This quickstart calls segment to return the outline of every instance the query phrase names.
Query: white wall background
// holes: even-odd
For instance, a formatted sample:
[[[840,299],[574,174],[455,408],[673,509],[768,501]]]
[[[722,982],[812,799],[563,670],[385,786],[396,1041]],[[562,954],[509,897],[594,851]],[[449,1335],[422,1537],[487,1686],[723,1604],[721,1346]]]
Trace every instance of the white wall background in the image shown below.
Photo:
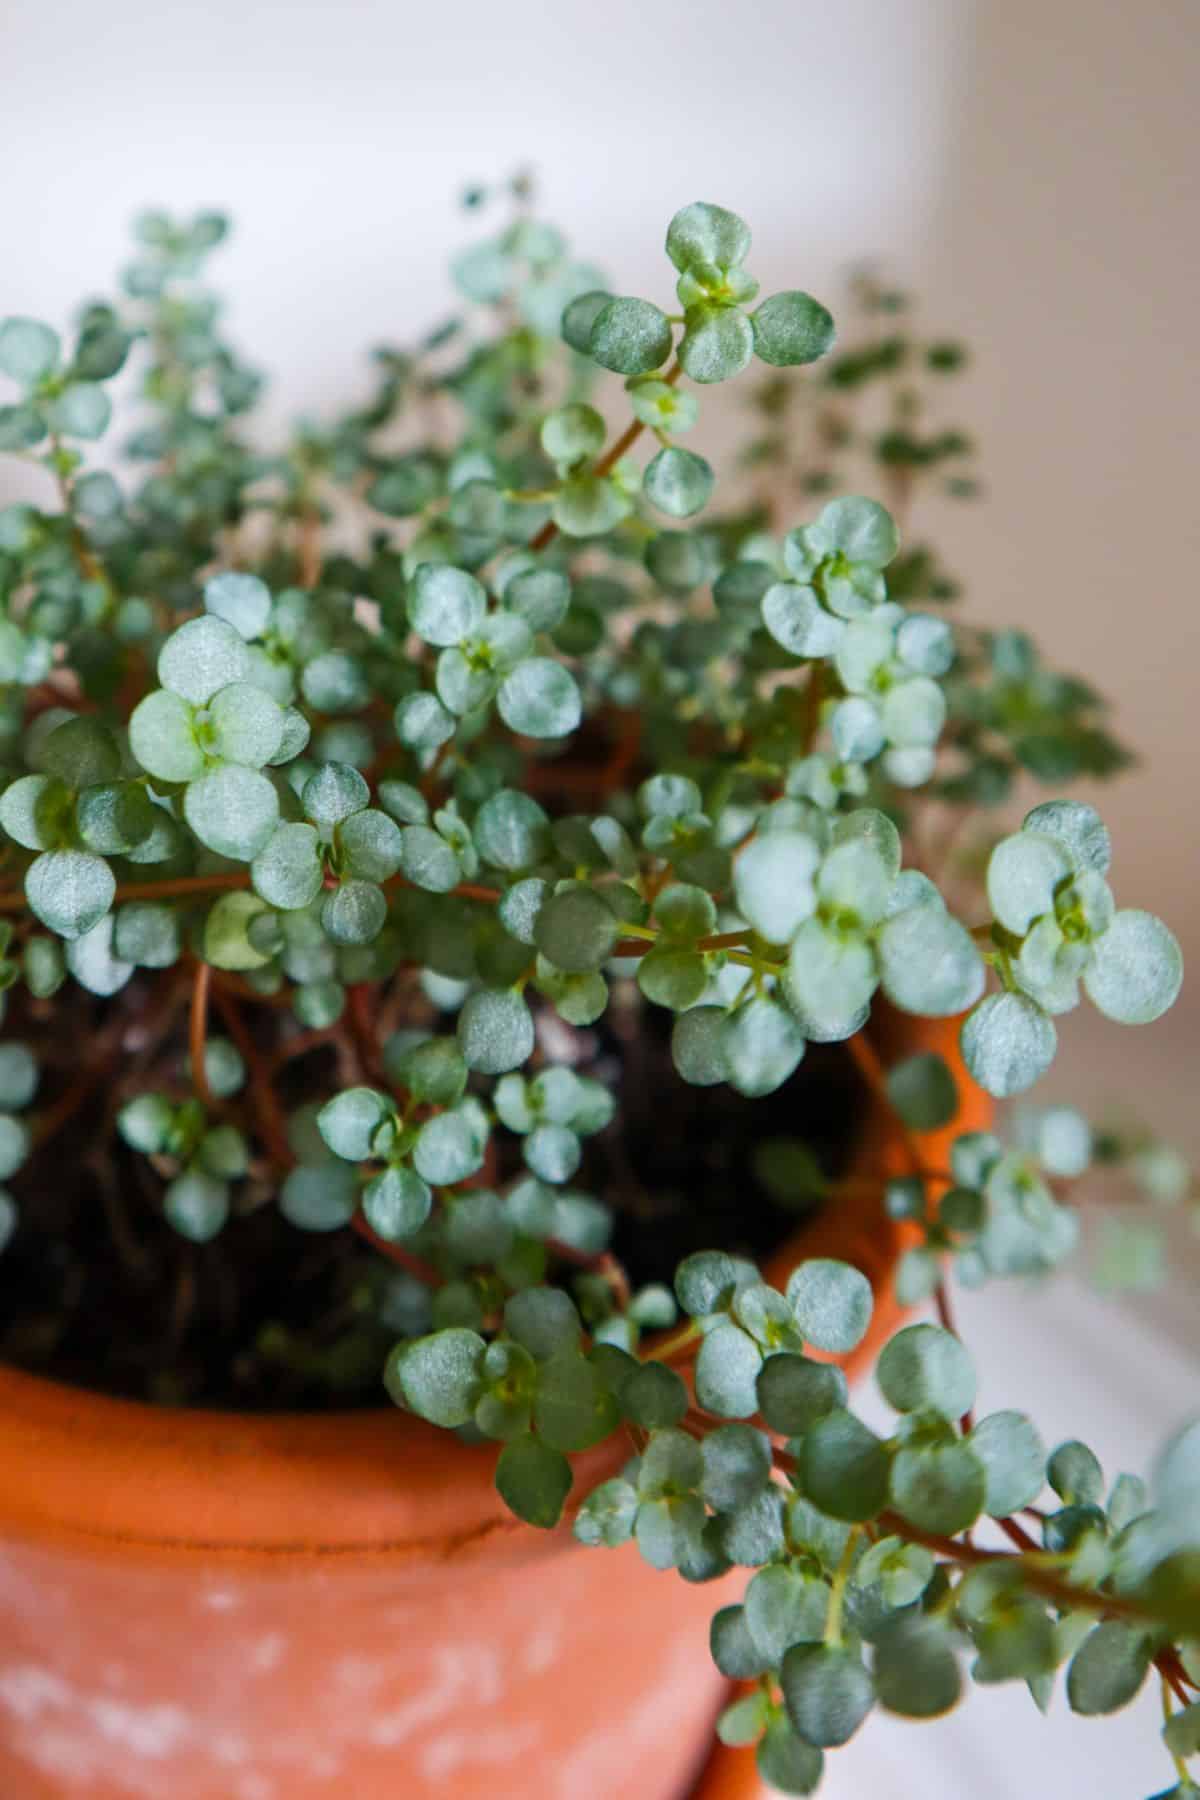
[[[60,314],[122,251],[128,217],[144,204],[232,206],[239,232],[222,265],[245,342],[268,356],[289,409],[310,409],[354,379],[361,345],[413,330],[446,306],[446,251],[470,225],[453,208],[461,186],[534,164],[547,210],[589,255],[629,281],[654,281],[671,294],[661,238],[673,209],[701,196],[746,210],[756,226],[759,278],[815,283],[865,244],[908,262],[929,238],[968,15],[958,0],[757,1],[745,7],[705,0],[576,0],[416,5],[400,0],[227,0],[157,7],[148,0],[54,0],[13,8],[2,132],[23,172],[3,198],[5,304]]]
[[[8,0],[0,142],[0,308],[58,319],[122,257],[126,219],[142,205],[231,207],[239,232],[221,262],[239,338],[277,373],[271,419],[317,410],[358,381],[361,347],[417,330],[446,305],[445,251],[472,231],[452,204],[463,183],[535,165],[546,210],[629,291],[669,292],[661,231],[676,205],[703,196],[737,207],[754,223],[759,277],[827,292],[844,261],[875,252],[930,296],[930,317],[970,337],[978,350],[963,407],[984,448],[989,502],[953,513],[948,544],[982,614],[1032,626],[1054,656],[1089,671],[1118,697],[1120,728],[1151,760],[1104,802],[1116,828],[1121,899],[1165,912],[1196,955],[1196,565],[1200,551],[1197,179],[1200,13],[1186,0],[751,0],[621,0],[414,5],[213,0],[208,6]],[[1196,1252],[1180,1241],[1181,1280],[1169,1298],[1125,1311],[1119,1335],[1078,1285],[1044,1296],[983,1295],[963,1304],[964,1328],[988,1375],[987,1404],[1030,1405],[1053,1431],[1077,1431],[1134,1467],[1196,1398]],[[1044,1726],[1020,1692],[984,1693],[937,1731],[880,1720],[830,1763],[829,1800],[1039,1800],[1050,1792],[1122,1800],[1168,1785],[1150,1697],[1112,1723],[1078,1728],[1060,1712]],[[1059,1090],[1086,1097],[1089,1076],[1200,1144],[1194,1095],[1200,1003],[1187,995],[1171,1021],[1138,1037],[1090,1018],[1071,1025],[1075,1064],[1057,1078]]]

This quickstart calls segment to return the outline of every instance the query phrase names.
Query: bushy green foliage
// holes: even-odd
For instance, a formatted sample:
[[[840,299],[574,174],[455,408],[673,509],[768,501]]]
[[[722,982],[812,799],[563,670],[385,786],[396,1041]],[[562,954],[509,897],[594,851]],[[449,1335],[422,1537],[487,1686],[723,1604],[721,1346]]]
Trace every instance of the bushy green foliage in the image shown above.
[[[781,1291],[723,1246],[634,1293],[609,1248],[610,1208],[576,1182],[590,1137],[621,1129],[610,1086],[573,1066],[563,1036],[642,1003],[669,1011],[679,1080],[762,1098],[793,1078],[810,1043],[847,1042],[908,1135],[912,1169],[880,1190],[880,1209],[921,1227],[898,1272],[903,1299],[942,1294],[947,1262],[965,1283],[1052,1268],[1074,1246],[1077,1220],[1064,1191],[1094,1160],[1126,1160],[1150,1192],[1181,1183],[1170,1154],[1139,1135],[1097,1134],[1070,1108],[1028,1112],[1012,1138],[959,1132],[946,1169],[925,1164],[921,1134],[951,1126],[960,1106],[954,1073],[934,1054],[879,1069],[861,1037],[878,1005],[962,1022],[965,1065],[997,1097],[1030,1088],[1055,1055],[1055,1018],[1086,998],[1110,1020],[1146,1024],[1173,1003],[1182,977],[1178,945],[1158,919],[1112,900],[1107,830],[1092,806],[1055,797],[990,835],[984,918],[965,922],[925,819],[962,824],[1007,797],[1019,770],[1053,781],[1121,763],[1084,684],[1044,674],[1024,637],[955,631],[937,609],[953,590],[931,549],[901,545],[901,517],[921,483],[968,491],[963,434],[923,424],[918,382],[943,383],[962,353],[898,328],[899,300],[867,285],[868,340],[835,350],[832,315],[803,291],[759,296],[745,221],[703,202],[677,213],[665,237],[680,311],[618,293],[526,209],[453,263],[463,311],[410,350],[379,350],[367,401],[266,455],[245,434],[260,382],[228,345],[202,269],[225,221],[145,215],[119,299],[88,306],[71,340],[27,318],[0,324],[0,444],[50,478],[57,495],[0,511],[0,819],[5,867],[0,979],[43,1005],[77,986],[108,1002],[132,983],[190,997],[187,1062],[176,1088],[135,1087],[116,1119],[124,1144],[149,1160],[169,1223],[198,1243],[235,1231],[248,1172],[298,1231],[360,1230],[410,1283],[384,1379],[395,1403],[440,1426],[496,1442],[498,1491],[519,1518],[601,1547],[633,1541],[649,1563],[698,1582],[747,1568],[745,1600],[713,1619],[712,1654],[727,1676],[757,1685],[722,1715],[725,1741],[756,1744],[765,1779],[804,1794],[873,1707],[929,1718],[956,1703],[967,1654],[977,1681],[1023,1679],[1043,1706],[1060,1665],[1077,1712],[1107,1713],[1133,1696],[1151,1667],[1186,1702],[1200,1636],[1198,1426],[1181,1430],[1146,1485],[1125,1474],[1108,1491],[1086,1446],[1046,1451],[1031,1420],[1005,1410],[976,1421],[971,1357],[948,1329],[909,1325],[882,1350],[876,1376],[897,1419],[883,1438],[857,1417],[837,1362],[864,1339],[873,1304],[866,1276],[833,1259],[801,1262]],[[768,367],[745,469],[796,475],[795,397],[815,395],[818,444],[794,512],[758,492],[716,505],[714,468],[676,438],[697,428],[704,391],[757,361]],[[34,1057],[19,1040],[0,1045],[0,1180],[69,1115],[70,1098],[41,1114]],[[333,1043],[337,1066],[318,1102],[289,1108],[283,1057],[259,1056],[253,1020],[268,1009],[298,1053]],[[763,1184],[785,1198],[838,1200],[803,1144],[762,1144]],[[570,1457],[624,1430],[636,1452],[620,1473],[579,1496]],[[138,421],[93,465],[126,359],[138,369]],[[836,462],[863,453],[885,496],[827,496]],[[893,395],[882,433],[853,424],[850,403],[881,381]],[[406,1025],[390,1005],[414,971],[433,1027]],[[1195,1749],[1194,1702],[1166,1727],[1173,1756]],[[1036,1513],[1041,1546],[1017,1520],[1050,1485],[1062,1504]],[[967,1533],[996,1518],[1013,1548],[981,1549]],[[19,1204],[0,1188],[0,1240],[16,1228]],[[230,1039],[208,1032],[210,999],[229,1021]]]

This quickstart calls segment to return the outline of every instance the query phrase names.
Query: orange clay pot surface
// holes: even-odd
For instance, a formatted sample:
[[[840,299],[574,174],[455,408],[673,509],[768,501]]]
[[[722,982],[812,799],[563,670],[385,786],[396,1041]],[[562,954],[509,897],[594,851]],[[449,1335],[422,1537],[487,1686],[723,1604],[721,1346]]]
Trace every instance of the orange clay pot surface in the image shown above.
[[[394,1409],[329,1416],[179,1413],[106,1398],[0,1369],[0,1796],[7,1800],[430,1800],[525,1800],[681,1800],[690,1793],[753,1794],[752,1761],[723,1753],[702,1776],[725,1686],[707,1655],[707,1623],[716,1607],[738,1597],[743,1575],[696,1587],[648,1568],[631,1545],[613,1552],[579,1548],[567,1528],[541,1534],[511,1519],[492,1488],[494,1449],[466,1447]],[[871,1197],[831,1205],[772,1260],[768,1273],[779,1283],[803,1255],[833,1254],[860,1265],[873,1281],[878,1304],[868,1340],[844,1363],[852,1373],[867,1365],[900,1317],[891,1277],[906,1234]],[[989,1105],[957,1063],[952,1025],[892,1018],[884,1023],[887,1058],[936,1047],[954,1064],[964,1098],[957,1129],[986,1124]],[[902,1171],[904,1150],[874,1104],[865,1108],[861,1157]],[[593,1482],[618,1469],[627,1449],[615,1441],[575,1460],[582,1480]],[[930,1166],[944,1167],[949,1132],[925,1137]]]

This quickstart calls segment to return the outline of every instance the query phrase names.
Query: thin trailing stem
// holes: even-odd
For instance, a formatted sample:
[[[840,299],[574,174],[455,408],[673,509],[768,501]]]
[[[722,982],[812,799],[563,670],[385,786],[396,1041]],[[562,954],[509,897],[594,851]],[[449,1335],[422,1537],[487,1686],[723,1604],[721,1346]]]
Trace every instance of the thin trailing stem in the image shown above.
[[[197,1096],[206,1109],[214,1107],[214,1097],[207,1077],[205,1050],[209,995],[211,984],[211,965],[198,959],[193,979],[189,1029],[189,1046],[192,1080]]]
[[[648,428],[641,420],[634,419],[596,462],[592,470],[594,477],[601,478],[609,474],[624,455],[633,447]],[[558,534],[559,528],[553,520],[548,520],[529,543],[530,551],[538,552],[548,546]],[[662,378],[667,385],[675,385],[683,373],[681,365],[676,358]]]

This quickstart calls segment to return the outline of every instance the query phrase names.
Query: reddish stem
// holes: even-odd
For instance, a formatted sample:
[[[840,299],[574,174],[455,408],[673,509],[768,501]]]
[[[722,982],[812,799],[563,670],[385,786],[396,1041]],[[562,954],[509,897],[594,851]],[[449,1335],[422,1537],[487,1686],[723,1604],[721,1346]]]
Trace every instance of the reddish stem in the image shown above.
[[[387,1258],[427,1286],[438,1287],[443,1284],[443,1277],[431,1264],[383,1238],[375,1232],[360,1211],[354,1215],[350,1222],[355,1232]]]
[[[230,1035],[246,1063],[256,1112],[255,1121],[272,1160],[280,1170],[290,1170],[297,1163],[287,1135],[286,1119],[274,1090],[270,1072],[242,1018],[233,998],[217,986],[213,991],[213,999]]]
[[[593,467],[592,474],[596,477],[605,477],[639,439],[646,428],[643,422],[635,419],[604,453]],[[558,527],[553,520],[549,520],[530,541],[529,549],[536,552],[546,547],[558,533]],[[674,385],[680,378],[683,371],[677,359],[662,378],[668,385]]]
[[[214,1107],[214,1097],[207,1077],[205,1057],[208,1005],[211,980],[211,967],[201,960],[197,965],[193,981],[189,1031],[189,1049],[193,1084],[198,1097],[206,1109]]]

